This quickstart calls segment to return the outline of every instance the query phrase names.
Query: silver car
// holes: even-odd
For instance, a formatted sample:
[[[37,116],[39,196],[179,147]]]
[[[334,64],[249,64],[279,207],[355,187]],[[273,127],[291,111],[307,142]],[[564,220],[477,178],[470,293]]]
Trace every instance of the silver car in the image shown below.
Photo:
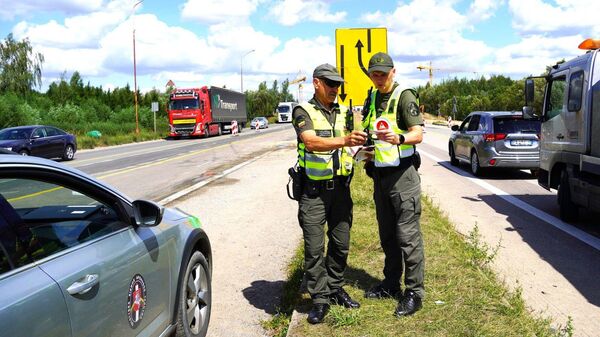
[[[212,259],[210,241],[197,218],[175,209],[164,208],[150,201],[129,199],[114,189],[79,171],[49,160],[0,153],[0,336],[121,336],[206,336],[211,310],[211,281]]]
[[[269,123],[267,118],[263,117],[256,117],[251,121],[250,126],[251,124],[251,129],[260,129],[267,128],[269,127]]]
[[[448,147],[451,164],[455,166],[462,162],[469,162],[472,173],[477,176],[481,174],[483,169],[500,167],[505,168],[530,169],[534,176],[539,168],[539,138],[541,125],[540,121],[523,119],[521,112],[500,111],[490,112],[477,111],[469,114],[464,120],[460,126],[456,125],[452,126],[452,133],[449,140]]]

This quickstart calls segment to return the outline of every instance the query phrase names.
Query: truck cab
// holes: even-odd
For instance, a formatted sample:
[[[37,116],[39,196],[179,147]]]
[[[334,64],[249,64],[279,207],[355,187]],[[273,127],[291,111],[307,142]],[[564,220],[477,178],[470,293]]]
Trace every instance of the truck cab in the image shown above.
[[[560,211],[560,217],[565,221],[573,221],[578,218],[579,208],[600,209],[600,67],[598,63],[600,46],[600,40],[587,39],[578,46],[588,52],[568,61],[558,63],[551,68],[547,75],[541,77],[545,79],[544,97],[540,114],[535,114],[530,104],[534,101],[534,78],[527,79],[525,87],[526,105],[523,109],[524,117],[529,118],[540,118],[542,122],[540,142],[540,168],[537,182],[546,189],[556,189]]]

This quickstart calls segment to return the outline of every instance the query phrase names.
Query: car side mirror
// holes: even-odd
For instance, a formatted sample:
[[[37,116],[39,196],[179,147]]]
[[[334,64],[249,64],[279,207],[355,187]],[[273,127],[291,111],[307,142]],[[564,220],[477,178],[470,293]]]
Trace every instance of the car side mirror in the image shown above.
[[[459,127],[458,125],[452,125],[451,128],[452,131],[458,131]]]
[[[133,206],[134,214],[136,225],[142,227],[150,227],[158,225],[162,220],[164,209],[165,208],[154,202],[146,200],[136,200],[132,202]]]

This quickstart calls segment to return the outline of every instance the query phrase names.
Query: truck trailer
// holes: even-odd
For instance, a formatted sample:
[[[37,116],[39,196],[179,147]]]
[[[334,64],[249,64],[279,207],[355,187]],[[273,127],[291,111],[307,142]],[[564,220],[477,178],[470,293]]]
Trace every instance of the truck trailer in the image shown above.
[[[246,96],[242,93],[218,87],[210,87],[204,86],[200,88],[176,89],[170,95],[168,107],[168,112],[170,129],[169,136],[173,138],[177,138],[183,136],[191,136],[208,137],[214,135],[220,135],[224,132],[230,132],[232,121],[236,120],[240,133],[247,121]]]
[[[542,122],[540,145],[540,168],[538,178],[539,185],[549,190],[556,189],[561,219],[567,222],[577,220],[580,207],[598,211],[600,205],[600,40],[587,39],[578,46],[588,52],[568,61],[558,63],[550,68],[548,74],[538,77],[545,78],[545,88],[541,114],[536,114],[530,105],[534,99],[534,77],[527,78],[525,86],[526,105],[523,109],[524,117],[529,118],[540,118]]]

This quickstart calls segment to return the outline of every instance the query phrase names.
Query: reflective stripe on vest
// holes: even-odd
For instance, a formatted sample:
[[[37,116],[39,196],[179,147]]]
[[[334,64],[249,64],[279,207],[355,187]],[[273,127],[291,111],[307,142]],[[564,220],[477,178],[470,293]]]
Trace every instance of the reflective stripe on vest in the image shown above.
[[[399,166],[402,159],[411,157],[415,151],[414,145],[395,145],[378,139],[374,139],[375,147],[375,167],[388,167]],[[397,86],[390,97],[385,111],[382,112],[379,118],[385,119],[396,134],[403,134],[408,131],[399,128],[397,124],[397,107],[401,95],[404,90]],[[377,90],[373,90],[371,98],[371,103],[369,107],[369,112],[368,127],[371,135],[375,136],[375,132],[376,128],[375,123],[377,116],[376,112],[375,101]]]
[[[319,151],[311,152],[307,150],[305,145],[300,138],[297,149],[298,151],[299,165],[304,168],[308,178],[312,180],[327,180],[331,179],[335,176],[348,176],[352,171],[352,158],[344,148],[330,151]],[[304,103],[300,105],[308,114],[313,124],[313,127],[318,136],[329,138],[345,135],[346,116],[348,109],[344,106],[340,105],[339,112],[335,115],[337,116],[333,127],[322,112],[309,103]],[[334,167],[334,163],[337,163],[336,167]]]

